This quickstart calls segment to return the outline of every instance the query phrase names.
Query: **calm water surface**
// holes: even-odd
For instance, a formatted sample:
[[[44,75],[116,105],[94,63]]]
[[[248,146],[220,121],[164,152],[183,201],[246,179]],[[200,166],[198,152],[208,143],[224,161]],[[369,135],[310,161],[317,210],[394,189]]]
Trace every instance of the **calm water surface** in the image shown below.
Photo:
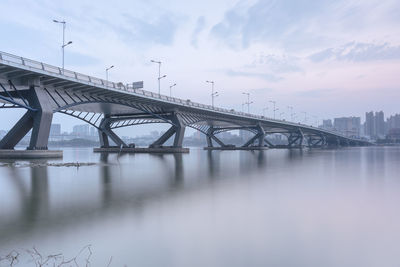
[[[91,260],[92,266],[106,266],[112,255],[112,266],[344,266],[400,266],[400,147],[371,147],[367,148],[346,148],[335,150],[272,150],[259,152],[239,151],[219,151],[207,152],[200,149],[192,149],[189,155],[138,155],[95,154],[89,149],[64,149],[64,160],[34,161],[0,162],[0,257],[13,249],[23,250],[34,246],[44,254],[64,253],[68,258],[74,256],[86,245],[91,244],[93,253]],[[90,166],[72,167],[48,166],[46,164],[62,162],[96,163]],[[21,261],[19,266],[30,266],[28,261]]]

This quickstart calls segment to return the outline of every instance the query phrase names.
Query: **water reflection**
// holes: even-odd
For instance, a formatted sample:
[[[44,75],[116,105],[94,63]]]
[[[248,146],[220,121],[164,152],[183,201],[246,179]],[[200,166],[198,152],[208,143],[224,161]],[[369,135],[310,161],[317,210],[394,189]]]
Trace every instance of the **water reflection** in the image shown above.
[[[275,231],[294,244],[300,244],[302,240],[292,240],[296,227],[303,228],[307,236],[317,220],[328,223],[352,214],[341,214],[343,204],[353,200],[353,194],[360,198],[360,191],[350,191],[351,185],[362,188],[360,181],[379,181],[379,185],[368,183],[374,190],[382,188],[393,190],[400,186],[394,182],[399,170],[397,162],[400,154],[399,149],[362,148],[333,150],[302,150],[298,149],[262,151],[195,151],[188,155],[182,154],[135,155],[97,154],[96,165],[77,168],[46,166],[47,161],[31,161],[0,168],[0,202],[7,203],[7,209],[0,210],[0,247],[14,244],[15,239],[23,239],[33,234],[52,238],[56,247],[59,240],[53,237],[65,229],[76,229],[88,225],[92,228],[108,220],[113,222],[112,227],[117,235],[111,242],[127,237],[124,231],[118,232],[121,223],[119,219],[129,213],[128,226],[137,220],[147,222],[139,226],[137,234],[142,231],[156,240],[161,237],[167,239],[164,245],[180,246],[167,238],[179,238],[179,235],[153,236],[154,222],[165,227],[176,212],[191,213],[193,221],[184,216],[188,221],[177,220],[172,222],[179,225],[175,230],[191,237],[197,228],[201,228],[208,241],[216,246],[232,248],[231,238],[240,235],[247,239],[246,233],[252,231],[252,224],[258,221],[261,225],[256,225],[257,233],[251,233],[256,237],[269,229],[264,236],[280,241],[271,237]],[[210,233],[219,225],[225,225],[221,232],[226,231],[227,240],[214,240]],[[196,212],[204,213],[203,221],[196,220]],[[15,192],[12,198],[5,199],[4,192]],[[347,200],[336,205],[338,196]],[[323,238],[333,238],[323,235],[327,229],[320,228]],[[305,211],[311,219],[300,218]],[[245,240],[250,247],[257,242]],[[208,221],[217,223],[204,227]],[[211,206],[205,207],[198,203],[207,203]],[[71,162],[67,154],[64,162]],[[137,245],[132,235],[130,241]],[[233,206],[224,206],[233,201]],[[364,211],[353,205],[355,210]],[[322,216],[315,216],[309,210]],[[153,209],[152,216],[147,212]],[[328,216],[330,221],[323,221]],[[386,183],[392,181],[389,187]],[[22,241],[18,246],[24,246]]]

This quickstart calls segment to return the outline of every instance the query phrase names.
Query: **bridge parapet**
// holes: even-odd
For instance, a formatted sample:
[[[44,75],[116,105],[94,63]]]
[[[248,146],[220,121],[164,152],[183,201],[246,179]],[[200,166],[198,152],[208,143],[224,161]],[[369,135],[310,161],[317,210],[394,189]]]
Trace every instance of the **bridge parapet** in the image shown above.
[[[308,136],[320,134],[329,142],[336,138],[343,143],[355,144],[362,141],[344,136],[339,133],[325,130],[303,124],[273,119],[263,116],[236,111],[232,109],[221,108],[159,94],[141,89],[138,85],[117,83],[90,76],[21,57],[6,53],[0,51],[0,84],[4,92],[0,92],[0,101],[7,104],[0,104],[0,108],[19,107],[32,111],[31,117],[44,111],[41,105],[30,105],[25,97],[20,95],[20,91],[12,83],[19,82],[22,87],[28,85],[27,81],[36,79],[42,91],[47,93],[46,97],[51,97],[52,112],[61,112],[84,120],[104,133],[108,137],[119,142],[118,137],[113,135],[113,128],[123,127],[140,124],[144,121],[134,119],[138,111],[148,116],[145,121],[151,123],[166,122],[173,125],[167,134],[178,135],[176,143],[181,146],[184,129],[187,126],[197,129],[207,135],[209,127],[220,126],[251,128],[257,136],[252,138],[248,146],[253,146],[258,142],[262,146],[269,143],[264,136],[273,132],[280,133],[296,133],[291,136],[298,141],[305,139],[297,135],[298,129]],[[181,126],[176,126],[174,120],[164,118],[167,113],[173,113],[182,117]],[[118,122],[114,123],[109,120],[101,121],[107,116],[125,116],[121,119],[112,120]],[[2,86],[1,83],[9,83],[10,90]],[[217,140],[213,132],[211,138],[221,145]],[[135,114],[129,122],[127,115]],[[312,139],[315,146],[321,142]],[[261,127],[262,131],[256,130],[257,126]],[[30,146],[38,148],[46,146]],[[27,88],[20,90],[25,92]]]

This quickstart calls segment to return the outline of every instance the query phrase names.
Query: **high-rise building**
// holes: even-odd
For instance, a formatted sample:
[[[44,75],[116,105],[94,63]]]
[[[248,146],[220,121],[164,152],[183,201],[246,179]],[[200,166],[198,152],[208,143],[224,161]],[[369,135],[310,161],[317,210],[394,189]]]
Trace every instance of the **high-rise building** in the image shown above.
[[[380,138],[384,138],[385,134],[385,126],[384,115],[383,111],[380,111],[375,113],[375,121],[376,133],[376,137]]]
[[[365,127],[364,131],[365,135],[371,138],[374,138],[372,137],[376,136],[375,125],[375,120],[374,116],[373,111],[369,112],[366,112],[366,120],[364,125]]]
[[[388,130],[386,124],[385,126],[384,113],[383,111],[375,112],[375,115],[372,110],[371,112],[366,112],[366,120],[364,125],[364,129],[365,135],[372,139],[384,138],[384,137]]]
[[[387,123],[387,132],[388,132],[393,129],[400,129],[400,114],[396,114],[391,116],[387,119],[386,125]]]

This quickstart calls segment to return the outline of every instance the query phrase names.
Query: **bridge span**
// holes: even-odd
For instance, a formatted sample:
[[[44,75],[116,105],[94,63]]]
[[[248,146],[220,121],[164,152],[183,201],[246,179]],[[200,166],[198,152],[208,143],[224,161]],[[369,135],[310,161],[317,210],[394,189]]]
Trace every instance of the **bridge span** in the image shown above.
[[[276,148],[283,147],[269,141],[266,137],[272,134],[279,133],[287,137],[287,144],[283,146],[287,148],[337,146],[350,146],[371,145],[363,140],[347,137],[337,132],[329,131],[303,124],[273,119],[262,116],[201,104],[187,100],[162,95],[137,88],[136,83],[126,84],[112,82],[53,66],[43,63],[6,53],[0,51],[0,108],[22,108],[27,111],[22,117],[0,142],[0,150],[13,150],[17,143],[32,129],[30,143],[27,150],[47,150],[50,127],[54,113],[59,112],[75,117],[84,121],[97,129],[100,137],[101,148],[105,150],[117,147],[129,150],[129,146],[113,131],[118,128],[151,123],[165,123],[172,125],[163,135],[152,143],[148,151],[160,152],[164,151],[181,152],[188,152],[181,148],[186,127],[194,128],[205,135],[209,149],[237,149],[231,145],[224,143],[217,135],[223,132],[235,130],[245,130],[252,133],[251,137],[242,145],[240,149],[253,149]],[[164,144],[173,137],[172,147],[165,148]]]

